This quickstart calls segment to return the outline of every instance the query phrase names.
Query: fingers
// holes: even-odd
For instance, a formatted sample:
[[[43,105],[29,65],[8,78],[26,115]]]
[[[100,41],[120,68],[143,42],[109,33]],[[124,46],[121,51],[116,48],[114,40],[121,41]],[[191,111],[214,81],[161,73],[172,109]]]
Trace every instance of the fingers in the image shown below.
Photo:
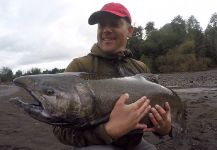
[[[151,107],[149,104],[150,102],[149,98],[148,100],[146,96],[144,96],[138,100],[134,103],[135,107],[134,109],[136,114],[136,117],[138,122],[150,111]]]
[[[156,104],[154,109],[153,107],[153,113],[154,111],[157,120],[161,122],[162,122],[162,121],[167,119],[167,113],[161,106],[157,105]]]
[[[145,128],[144,127],[143,132],[155,132],[157,130],[154,128]]]
[[[154,132],[157,130],[154,128],[147,128],[147,125],[146,124],[138,123],[135,128],[136,129],[142,129],[144,133],[145,132]]]
[[[168,102],[165,102],[164,107],[164,109],[167,111],[165,112],[170,112],[171,110],[171,108]]]
[[[151,113],[149,113],[149,117],[151,121],[154,126],[155,131],[153,131],[161,134],[164,135],[168,134],[171,129],[171,118],[170,107],[168,102],[167,101],[164,105],[164,108],[160,107],[162,106],[156,105],[154,106],[156,107],[151,108]],[[149,131],[152,129],[147,129],[147,131]]]
[[[131,105],[133,105],[135,106],[135,109],[140,109],[141,107],[143,107],[144,104],[144,102],[145,104],[148,103],[149,104],[150,101],[147,98],[146,96],[141,97],[140,99],[139,99]],[[147,100],[148,100],[148,101]],[[147,101],[147,102],[146,102]]]
[[[151,113],[149,113],[149,117],[151,121],[155,128],[159,128],[160,126],[160,125],[157,120],[156,120],[154,115]]]
[[[150,101],[151,100],[147,99],[145,96],[140,99],[143,99],[142,103],[139,105],[141,105],[138,110],[139,115],[140,114],[144,114],[148,112],[150,110],[151,106],[149,105]]]
[[[123,94],[122,94],[118,100],[117,99],[116,105],[125,105],[125,104],[127,100],[128,98],[129,100],[129,94],[127,93]]]
[[[136,129],[143,129],[143,130],[147,128],[147,125],[145,124],[138,123],[135,128]]]

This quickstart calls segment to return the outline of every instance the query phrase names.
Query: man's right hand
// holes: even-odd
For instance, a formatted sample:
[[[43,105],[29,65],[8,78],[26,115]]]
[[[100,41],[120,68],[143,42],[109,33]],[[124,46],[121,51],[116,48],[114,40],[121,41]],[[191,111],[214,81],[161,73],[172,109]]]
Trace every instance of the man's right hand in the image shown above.
[[[110,115],[109,121],[105,124],[105,129],[107,133],[111,138],[115,139],[120,137],[135,129],[144,129],[148,127],[146,126],[148,125],[139,123],[139,122],[149,111],[151,107],[149,104],[150,102],[150,100],[145,97],[145,96],[133,103],[128,105],[126,104],[125,103],[129,97],[128,93],[121,95],[119,99],[117,101]]]

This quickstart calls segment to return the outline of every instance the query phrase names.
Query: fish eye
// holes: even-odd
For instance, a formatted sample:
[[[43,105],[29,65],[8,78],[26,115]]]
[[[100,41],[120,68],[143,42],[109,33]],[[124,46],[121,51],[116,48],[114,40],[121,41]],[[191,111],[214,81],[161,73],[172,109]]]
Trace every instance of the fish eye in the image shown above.
[[[50,89],[48,89],[45,91],[46,95],[50,96],[54,95],[54,90]]]

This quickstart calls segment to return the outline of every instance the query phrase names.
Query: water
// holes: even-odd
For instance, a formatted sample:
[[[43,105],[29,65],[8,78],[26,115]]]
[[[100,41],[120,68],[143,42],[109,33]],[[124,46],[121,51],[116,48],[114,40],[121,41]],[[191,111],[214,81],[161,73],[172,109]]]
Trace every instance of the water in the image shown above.
[[[0,85],[0,97],[3,96],[9,96],[13,94],[19,90],[19,88],[15,86],[11,85]]]
[[[207,87],[200,87],[196,88],[185,88],[177,89],[173,89],[173,91],[180,93],[197,93],[206,92],[210,92],[215,91],[213,92],[217,91],[217,87],[209,87],[211,88]]]

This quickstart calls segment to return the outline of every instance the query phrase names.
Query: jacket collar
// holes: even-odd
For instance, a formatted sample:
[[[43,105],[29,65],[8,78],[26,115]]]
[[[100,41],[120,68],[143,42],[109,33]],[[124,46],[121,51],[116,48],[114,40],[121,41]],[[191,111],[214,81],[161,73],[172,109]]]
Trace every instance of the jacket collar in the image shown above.
[[[107,59],[121,61],[121,60],[125,60],[127,58],[132,58],[132,56],[133,56],[131,51],[126,49],[126,50],[118,52],[119,53],[114,54],[110,55],[112,54],[108,54],[102,51],[97,44],[94,44],[91,49],[90,55],[92,55],[100,57]]]

